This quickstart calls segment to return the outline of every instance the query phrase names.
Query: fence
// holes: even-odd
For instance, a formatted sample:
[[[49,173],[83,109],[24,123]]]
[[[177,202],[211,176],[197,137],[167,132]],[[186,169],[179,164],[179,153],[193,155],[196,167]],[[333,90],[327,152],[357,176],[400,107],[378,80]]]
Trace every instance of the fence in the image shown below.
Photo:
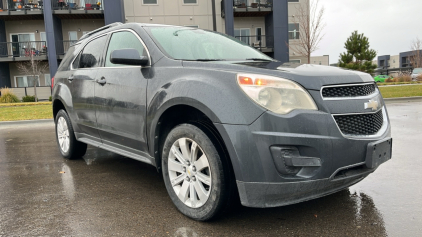
[[[52,0],[52,6],[53,10],[103,10],[103,0]]]
[[[30,10],[28,11],[42,10],[43,8],[43,1],[39,0],[0,0],[0,11],[19,11]]]
[[[47,54],[47,50],[46,41],[30,41],[28,42],[0,42],[0,57],[7,57],[11,56],[16,57],[30,57],[31,55],[36,56],[46,55]]]
[[[233,2],[233,6],[236,8],[247,8],[245,9],[252,8],[272,8],[272,0],[236,0]]]
[[[273,38],[272,36],[267,37],[264,35],[257,35],[253,36],[236,36],[234,37],[253,47],[262,51],[263,49],[272,48],[274,47]]]

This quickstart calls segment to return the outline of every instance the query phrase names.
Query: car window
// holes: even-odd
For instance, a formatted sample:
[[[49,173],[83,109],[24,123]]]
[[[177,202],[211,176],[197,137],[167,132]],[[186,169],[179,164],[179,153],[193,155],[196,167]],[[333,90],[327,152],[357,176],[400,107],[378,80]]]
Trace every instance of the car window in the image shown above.
[[[147,56],[146,51],[143,45],[140,41],[132,32],[124,31],[123,32],[119,32],[113,33],[109,43],[107,53],[105,66],[108,67],[115,67],[124,66],[126,65],[118,64],[113,64],[110,60],[111,53],[115,50],[122,49],[136,49],[139,53],[140,56]]]
[[[218,33],[194,28],[182,27],[172,27],[144,27],[159,47],[159,48],[170,57],[174,59],[187,60],[242,60],[250,58],[268,60],[273,60],[271,58],[251,47],[244,42],[232,37]]]
[[[79,68],[87,68],[98,67],[100,64],[101,55],[104,49],[104,44],[105,46],[107,37],[103,36],[102,36],[88,43],[84,48],[80,56],[79,64]]]

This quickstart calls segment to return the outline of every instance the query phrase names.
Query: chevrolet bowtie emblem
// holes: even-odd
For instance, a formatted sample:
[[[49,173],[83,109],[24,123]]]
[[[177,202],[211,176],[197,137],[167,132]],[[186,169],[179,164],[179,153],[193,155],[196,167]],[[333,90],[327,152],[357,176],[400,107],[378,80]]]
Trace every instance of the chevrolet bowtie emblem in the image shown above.
[[[378,109],[378,107],[379,103],[375,100],[371,100],[373,99],[369,100],[369,102],[365,103],[364,104],[365,109],[367,109],[371,108],[373,112],[374,111]]]

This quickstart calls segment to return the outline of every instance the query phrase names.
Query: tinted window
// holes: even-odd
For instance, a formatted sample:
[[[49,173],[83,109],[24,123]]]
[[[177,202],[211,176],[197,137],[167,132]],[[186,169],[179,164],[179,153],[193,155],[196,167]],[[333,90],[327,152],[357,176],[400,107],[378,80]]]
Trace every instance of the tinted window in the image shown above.
[[[58,71],[70,70],[70,65],[74,57],[74,55],[73,55],[75,51],[75,46],[71,46],[68,50],[59,66]]]
[[[108,47],[106,61],[106,67],[124,66],[125,65],[118,64],[114,64],[110,62],[110,56],[113,51],[119,49],[136,49],[139,53],[140,56],[147,56],[146,52],[142,44],[138,38],[132,33],[127,31],[122,31],[124,32],[119,32],[113,33]]]
[[[103,36],[92,41],[86,45],[80,57],[79,69],[80,68],[87,68],[98,67],[100,64],[101,55],[104,49],[104,44],[105,46],[107,37]]]

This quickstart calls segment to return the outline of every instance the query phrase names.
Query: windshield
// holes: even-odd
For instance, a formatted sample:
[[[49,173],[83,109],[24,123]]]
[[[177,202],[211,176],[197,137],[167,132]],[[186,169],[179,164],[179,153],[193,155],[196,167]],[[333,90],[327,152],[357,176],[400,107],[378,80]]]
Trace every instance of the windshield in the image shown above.
[[[413,70],[413,74],[418,74],[422,73],[422,68],[416,68]]]
[[[219,33],[194,28],[184,27],[173,27],[165,26],[163,27],[146,27],[146,29],[155,42],[165,54],[174,59],[199,61],[228,60],[234,61],[239,60],[261,60],[265,61],[274,59],[271,58],[235,38]]]

